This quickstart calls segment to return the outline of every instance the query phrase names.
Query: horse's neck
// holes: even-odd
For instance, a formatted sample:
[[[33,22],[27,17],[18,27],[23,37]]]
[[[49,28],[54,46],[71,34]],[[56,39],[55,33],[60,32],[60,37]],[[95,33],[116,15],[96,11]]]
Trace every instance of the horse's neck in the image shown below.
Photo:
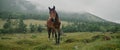
[[[57,13],[56,14],[56,15],[55,19],[58,20],[59,20],[59,17]],[[49,19],[51,19],[51,17],[49,15]]]

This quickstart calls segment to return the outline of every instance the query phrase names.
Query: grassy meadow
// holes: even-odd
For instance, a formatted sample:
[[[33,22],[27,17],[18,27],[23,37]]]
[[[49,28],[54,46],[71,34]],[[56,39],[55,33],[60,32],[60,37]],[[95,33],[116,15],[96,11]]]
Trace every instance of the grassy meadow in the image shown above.
[[[0,34],[0,50],[120,50],[120,35],[119,33],[109,34],[111,33],[106,33],[104,34],[100,32],[91,32],[93,33],[87,32],[81,32],[69,33],[65,33],[65,35],[63,36],[61,36],[61,41],[60,45],[55,45],[55,42],[53,38],[50,39],[52,40],[48,40],[47,36],[47,32],[44,32],[40,33],[34,33],[18,34]]]

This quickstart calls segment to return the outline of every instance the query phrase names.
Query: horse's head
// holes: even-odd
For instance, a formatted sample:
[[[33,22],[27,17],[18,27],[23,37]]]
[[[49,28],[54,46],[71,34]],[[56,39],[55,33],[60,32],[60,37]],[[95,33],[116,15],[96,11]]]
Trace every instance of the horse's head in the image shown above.
[[[53,6],[53,8],[48,7],[49,9],[50,18],[52,18],[52,20],[54,23],[56,18],[57,12],[56,14],[55,6]]]

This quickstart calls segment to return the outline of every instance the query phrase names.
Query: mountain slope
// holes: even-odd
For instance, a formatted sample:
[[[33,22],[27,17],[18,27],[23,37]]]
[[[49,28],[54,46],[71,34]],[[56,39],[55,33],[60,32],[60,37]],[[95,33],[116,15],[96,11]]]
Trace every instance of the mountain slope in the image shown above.
[[[47,20],[47,19],[49,15],[50,14],[46,11],[37,10],[35,5],[34,5],[28,1],[24,0],[0,0],[0,8],[1,6],[0,11],[0,18],[8,18],[10,16],[13,18],[18,18],[18,16],[21,17],[22,16],[23,18],[30,19],[28,18],[33,19]],[[59,17],[62,19],[60,20],[68,21],[72,21],[87,22],[107,22],[107,21],[95,15],[88,13],[89,12],[76,13],[62,12],[58,11]],[[6,14],[10,14],[11,15],[6,15]],[[39,13],[37,12],[40,11]]]
[[[84,12],[80,13],[71,13],[59,12],[59,14],[60,18],[67,21],[72,21],[70,20],[74,21],[85,22],[83,21],[88,22],[107,22],[107,21],[97,16],[87,12],[82,13]]]
[[[37,10],[36,11],[36,6],[32,4],[28,1],[24,0],[0,0],[0,8],[1,6],[0,11],[4,11],[15,12],[28,12],[26,13],[31,12],[36,12]]]

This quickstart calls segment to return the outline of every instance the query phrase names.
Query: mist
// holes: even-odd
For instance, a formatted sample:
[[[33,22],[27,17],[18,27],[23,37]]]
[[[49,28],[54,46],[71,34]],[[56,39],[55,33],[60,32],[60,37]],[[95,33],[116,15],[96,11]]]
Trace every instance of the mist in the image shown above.
[[[55,8],[59,11],[74,12],[80,13],[81,12],[89,12],[95,15],[100,17],[109,21],[120,23],[120,13],[119,15],[120,11],[120,5],[119,7],[120,3],[120,0],[26,0],[29,1],[33,4],[37,6],[35,7],[39,10],[48,10],[48,7],[52,7],[53,5],[57,7]]]

